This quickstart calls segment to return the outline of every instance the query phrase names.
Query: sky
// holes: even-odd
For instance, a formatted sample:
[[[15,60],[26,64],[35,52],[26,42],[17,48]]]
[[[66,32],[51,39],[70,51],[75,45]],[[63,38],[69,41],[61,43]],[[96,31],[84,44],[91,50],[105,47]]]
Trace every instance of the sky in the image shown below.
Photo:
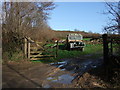
[[[108,16],[103,14],[104,11],[106,11],[106,7],[104,2],[55,2],[56,6],[56,7],[52,12],[51,10],[51,14],[50,18],[52,19],[49,19],[48,23],[53,30],[68,30],[73,31],[75,29],[79,29],[77,30],[89,32],[91,31],[97,33],[101,33],[103,32],[103,28],[106,24],[107,26]]]

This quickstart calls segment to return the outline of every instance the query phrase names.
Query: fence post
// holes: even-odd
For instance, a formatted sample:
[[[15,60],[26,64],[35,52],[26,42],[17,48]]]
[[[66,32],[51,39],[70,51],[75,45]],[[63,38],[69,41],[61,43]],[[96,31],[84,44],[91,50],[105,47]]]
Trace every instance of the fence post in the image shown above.
[[[28,40],[28,55],[27,55],[30,60],[30,41]],[[29,39],[31,38],[27,38]]]
[[[56,52],[55,58],[58,57],[58,39],[57,41]]]
[[[24,57],[27,58],[27,40],[28,39],[24,38]]]
[[[108,49],[109,51],[108,46],[108,38],[107,34],[103,34],[102,38],[103,36],[103,54],[104,64],[106,65],[108,62],[108,56],[109,58],[108,53]]]
[[[102,36],[103,40],[103,57],[105,70],[106,76],[106,80],[110,79],[109,78],[109,76],[108,73],[109,75],[108,70],[108,66],[109,60],[109,56],[108,51],[109,53],[108,44],[108,38],[107,34],[103,34]]]
[[[111,38],[110,49],[111,55],[113,55],[113,45],[112,47],[113,42],[113,38]]]

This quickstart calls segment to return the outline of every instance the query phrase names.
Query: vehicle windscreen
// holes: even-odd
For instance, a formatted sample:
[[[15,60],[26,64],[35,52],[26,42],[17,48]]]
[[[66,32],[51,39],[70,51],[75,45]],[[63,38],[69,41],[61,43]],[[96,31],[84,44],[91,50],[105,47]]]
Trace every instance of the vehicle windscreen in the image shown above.
[[[82,37],[80,36],[69,36],[68,39],[71,40],[82,40]]]

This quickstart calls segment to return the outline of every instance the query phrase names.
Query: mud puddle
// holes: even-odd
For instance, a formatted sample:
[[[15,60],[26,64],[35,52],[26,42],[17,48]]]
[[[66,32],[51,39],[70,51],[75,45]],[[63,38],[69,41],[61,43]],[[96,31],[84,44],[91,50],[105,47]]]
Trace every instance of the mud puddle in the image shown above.
[[[71,83],[74,78],[74,77],[68,74],[64,74],[56,77],[48,77],[47,80],[52,82],[65,84],[71,84]]]
[[[93,60],[88,60],[80,64],[85,68],[89,66],[91,68],[96,68],[101,65],[102,65],[103,61],[101,60],[97,60],[91,61]]]
[[[89,69],[96,68],[101,65],[102,65],[103,61],[102,63],[102,60],[98,60],[100,59],[96,60],[86,60],[82,62],[76,63],[79,61],[74,62],[76,61],[71,61],[67,60],[62,62],[50,63],[50,65],[54,66],[60,69],[61,72],[64,72],[69,71],[69,75],[68,73],[66,73],[59,75],[54,75],[46,78],[46,80],[53,83],[68,84],[72,84],[72,82],[76,77],[76,76],[80,75],[81,72],[81,75],[85,73],[83,72],[87,72]],[[50,87],[50,85],[45,85],[45,87]],[[75,74],[74,76],[72,75]]]
[[[53,65],[60,68],[61,67],[65,65],[67,65],[68,61],[62,61],[64,62],[60,62],[50,63],[50,65]]]
[[[61,69],[61,71],[66,71],[64,70],[72,71],[73,71],[73,72],[77,70],[81,70],[81,71],[86,69],[84,68],[89,68],[87,67],[92,68],[96,68],[101,65],[103,64],[103,60],[99,59],[101,60],[97,59],[99,60],[86,60],[80,63],[81,62],[77,63],[73,61],[72,62],[70,61],[66,61],[54,63],[49,64],[52,65],[56,67]]]

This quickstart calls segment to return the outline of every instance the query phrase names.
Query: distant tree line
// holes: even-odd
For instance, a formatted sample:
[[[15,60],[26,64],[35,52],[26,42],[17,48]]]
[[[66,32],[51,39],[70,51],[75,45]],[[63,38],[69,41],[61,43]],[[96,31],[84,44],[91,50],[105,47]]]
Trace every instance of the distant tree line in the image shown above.
[[[84,38],[97,38],[101,37],[101,34],[95,33],[91,33],[83,31],[60,31],[54,30],[54,33],[57,38],[65,39],[68,34],[71,33],[77,33],[83,35]]]

